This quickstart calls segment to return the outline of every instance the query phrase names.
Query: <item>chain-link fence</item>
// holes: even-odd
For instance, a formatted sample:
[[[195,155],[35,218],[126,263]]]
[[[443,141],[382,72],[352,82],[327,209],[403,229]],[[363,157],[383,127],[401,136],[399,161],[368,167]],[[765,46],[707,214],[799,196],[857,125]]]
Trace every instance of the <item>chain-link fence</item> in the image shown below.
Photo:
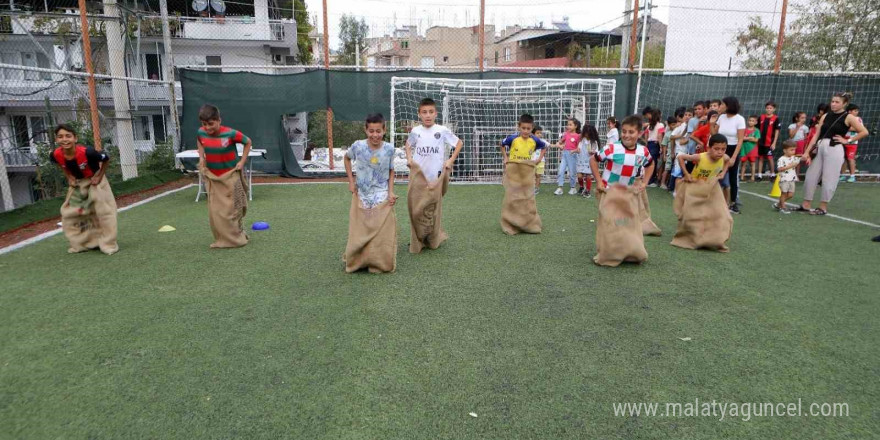
[[[326,147],[344,147],[363,135],[360,121],[367,112],[338,111],[345,101],[368,103],[363,107],[390,113],[390,81],[381,73],[404,70],[428,76],[478,75],[469,79],[523,76],[616,77],[615,114],[619,117],[651,104],[667,113],[693,102],[693,97],[719,98],[724,94],[747,96],[749,103],[775,99],[785,120],[792,111],[810,111],[837,90],[853,91],[863,119],[873,134],[880,124],[875,78],[880,62],[880,48],[872,40],[880,29],[880,4],[870,0],[826,0],[820,3],[797,0],[731,0],[708,3],[698,0],[486,0],[466,0],[399,2],[392,0],[184,0],[108,0],[87,2],[85,33],[77,0],[2,0],[0,12],[0,143],[13,187],[29,181],[31,196],[13,190],[16,206],[48,192],[33,190],[35,175],[12,170],[37,156],[41,145],[51,145],[51,125],[77,120],[85,132],[93,128],[86,60],[97,75],[95,101],[101,136],[120,153],[120,176],[129,177],[138,173],[158,145],[174,144],[178,150],[194,148],[193,127],[183,127],[187,135],[179,139],[176,110],[195,109],[203,103],[229,102],[220,109],[227,115],[261,112],[268,125],[250,125],[246,120],[224,119],[225,123],[245,130],[269,132],[283,145],[268,147],[282,149],[303,167],[332,172],[342,171]],[[186,69],[237,75],[199,86],[184,104],[179,80]],[[880,148],[872,135],[860,146],[860,169],[879,172]],[[270,111],[260,103],[274,100],[261,77],[283,75],[270,83],[278,95],[309,102],[310,106],[280,105]],[[184,124],[198,125],[192,114],[184,115]],[[304,90],[300,95],[283,94],[281,89]],[[305,74],[328,68],[323,77]],[[278,172],[269,159],[263,169]],[[91,49],[86,51],[83,36],[89,35]],[[167,20],[161,19],[163,2],[167,10]],[[678,76],[689,73],[697,79]]]

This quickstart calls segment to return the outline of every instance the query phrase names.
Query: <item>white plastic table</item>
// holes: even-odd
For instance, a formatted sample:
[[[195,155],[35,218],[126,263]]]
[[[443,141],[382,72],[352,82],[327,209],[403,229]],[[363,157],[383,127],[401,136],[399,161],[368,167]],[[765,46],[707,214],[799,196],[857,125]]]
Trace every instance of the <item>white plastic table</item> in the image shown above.
[[[252,193],[253,189],[252,180],[252,175],[253,161],[249,159],[256,157],[266,158],[267,149],[256,149],[252,148],[248,155],[247,167],[245,171],[248,180],[249,194],[249,200],[252,200]],[[176,158],[181,159],[198,159],[199,157],[198,150],[187,150],[176,154]],[[205,189],[201,172],[199,172],[199,187],[195,201],[198,202],[202,194],[207,194]],[[239,157],[243,152],[243,147],[239,144],[237,147]]]

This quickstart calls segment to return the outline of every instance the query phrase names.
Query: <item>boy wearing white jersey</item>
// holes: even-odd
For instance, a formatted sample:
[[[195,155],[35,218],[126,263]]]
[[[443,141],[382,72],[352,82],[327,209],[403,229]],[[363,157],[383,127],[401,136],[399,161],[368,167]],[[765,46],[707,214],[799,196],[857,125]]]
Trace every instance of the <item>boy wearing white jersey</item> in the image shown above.
[[[463,145],[460,139],[446,127],[435,123],[437,112],[435,101],[429,98],[425,98],[420,102],[418,113],[421,124],[411,130],[405,147],[408,164],[414,163],[418,165],[427,178],[429,185],[433,185],[441,175],[444,168],[450,171]],[[446,160],[446,149],[447,145],[454,147],[451,157]]]

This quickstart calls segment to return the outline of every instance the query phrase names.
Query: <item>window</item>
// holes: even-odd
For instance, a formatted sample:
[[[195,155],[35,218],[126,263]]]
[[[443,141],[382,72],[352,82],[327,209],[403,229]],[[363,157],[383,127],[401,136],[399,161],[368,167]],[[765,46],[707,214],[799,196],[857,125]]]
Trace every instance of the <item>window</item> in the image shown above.
[[[221,56],[206,56],[206,65],[211,66],[218,66],[222,65],[222,60]],[[223,70],[219,68],[208,68],[207,71],[214,72],[220,72]]]
[[[404,49],[408,49],[409,45],[409,42],[407,41],[402,41],[401,44],[401,48]]]
[[[144,54],[145,66],[145,70],[147,74],[146,79],[156,80],[160,80],[164,79],[164,74],[162,70],[162,56],[159,54]]]
[[[139,141],[147,141],[151,140],[150,127],[151,124],[149,116],[133,116],[133,130],[134,140]]]
[[[13,138],[15,143],[15,147],[21,149],[30,147],[30,137],[28,132],[27,117],[25,116],[16,115],[12,117],[12,122]]]
[[[48,143],[48,135],[46,127],[46,122],[44,117],[40,116],[31,116],[29,119],[30,124],[31,138],[33,142],[38,143]]]
[[[448,62],[449,58],[448,56],[443,56],[443,62],[446,63]]]
[[[507,48],[504,48],[504,61],[507,62],[511,61],[511,51],[509,47],[505,47]]]
[[[555,56],[555,48],[551,48],[546,48],[545,51],[545,58],[554,58]]]
[[[20,80],[22,77],[22,71],[14,69],[0,69],[0,79],[15,80]],[[19,65],[19,54],[15,52],[0,52],[0,61],[4,64],[10,64]]]
[[[153,125],[153,132],[157,143],[161,142],[165,142],[167,138],[166,133],[165,120],[164,115],[152,115]]]
[[[496,65],[499,61],[499,52],[497,51],[495,51],[494,56],[494,62]]]
[[[394,47],[393,46],[392,42],[388,41],[386,41],[382,43],[381,47],[381,51],[385,51],[390,50]]]
[[[429,69],[434,67],[435,63],[434,57],[422,57],[420,67],[423,68],[427,68]]]

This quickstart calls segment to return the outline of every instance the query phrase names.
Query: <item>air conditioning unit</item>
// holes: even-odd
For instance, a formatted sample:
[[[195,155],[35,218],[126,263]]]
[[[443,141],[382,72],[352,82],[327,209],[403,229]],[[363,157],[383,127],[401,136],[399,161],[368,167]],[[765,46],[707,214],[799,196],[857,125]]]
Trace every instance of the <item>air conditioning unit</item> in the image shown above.
[[[284,56],[281,54],[273,54],[272,56],[272,60],[273,64],[279,65],[283,65],[284,63]]]

